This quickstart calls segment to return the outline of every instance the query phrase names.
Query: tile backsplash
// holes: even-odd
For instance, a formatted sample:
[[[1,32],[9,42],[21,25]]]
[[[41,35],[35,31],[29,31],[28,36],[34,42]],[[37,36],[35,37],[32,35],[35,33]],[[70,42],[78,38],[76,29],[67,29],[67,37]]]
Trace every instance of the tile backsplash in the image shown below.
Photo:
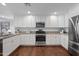
[[[27,33],[34,32],[40,29],[44,30],[42,31],[53,32],[61,32],[63,30],[66,32],[68,32],[68,28],[64,27],[65,28],[61,27],[50,27],[40,28],[36,28],[32,27],[34,28],[30,27],[16,27],[15,30],[16,34],[17,32],[21,33],[26,32]]]

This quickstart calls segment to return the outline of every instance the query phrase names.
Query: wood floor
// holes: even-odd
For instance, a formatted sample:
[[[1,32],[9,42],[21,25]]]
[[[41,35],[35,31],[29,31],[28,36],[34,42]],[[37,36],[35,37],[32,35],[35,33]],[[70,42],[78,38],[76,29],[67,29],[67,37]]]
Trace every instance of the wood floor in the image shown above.
[[[12,56],[69,56],[71,55],[67,52],[69,51],[66,51],[63,47],[59,46],[20,46],[19,48],[14,51],[14,52],[9,55]]]

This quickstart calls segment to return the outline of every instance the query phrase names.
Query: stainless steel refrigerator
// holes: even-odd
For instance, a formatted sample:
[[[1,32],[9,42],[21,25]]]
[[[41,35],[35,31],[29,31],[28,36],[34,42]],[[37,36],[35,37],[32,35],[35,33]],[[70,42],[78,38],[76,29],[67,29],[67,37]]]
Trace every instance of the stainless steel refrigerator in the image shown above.
[[[79,54],[79,15],[75,16],[74,16],[69,19],[69,42],[68,49],[71,55],[76,56],[78,56]]]

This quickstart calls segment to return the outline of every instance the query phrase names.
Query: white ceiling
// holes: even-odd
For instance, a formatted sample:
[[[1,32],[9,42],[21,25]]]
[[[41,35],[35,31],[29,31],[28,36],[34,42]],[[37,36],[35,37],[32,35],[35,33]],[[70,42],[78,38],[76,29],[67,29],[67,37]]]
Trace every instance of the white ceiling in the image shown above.
[[[10,9],[7,7],[0,4],[0,15],[11,15],[12,14]]]
[[[58,12],[56,13],[60,15],[61,14],[65,14],[66,13],[76,5],[76,3],[32,3],[30,7],[27,7],[25,4],[21,3],[7,3],[6,5],[8,6],[2,6],[0,3],[0,14],[11,14],[12,12],[13,15],[24,16],[24,15],[28,15],[27,12],[29,10],[30,10],[32,15],[50,15],[54,13],[54,12]]]

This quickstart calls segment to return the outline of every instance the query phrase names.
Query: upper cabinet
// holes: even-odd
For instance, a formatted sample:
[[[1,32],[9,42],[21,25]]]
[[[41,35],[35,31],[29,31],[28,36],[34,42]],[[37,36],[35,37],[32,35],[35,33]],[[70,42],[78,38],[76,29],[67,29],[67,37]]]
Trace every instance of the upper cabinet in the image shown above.
[[[46,17],[48,16],[35,16],[35,21],[38,22],[45,22],[46,21]]]
[[[22,17],[17,16],[16,18],[15,16],[14,24],[12,24],[16,27],[35,27],[35,17],[31,16],[22,16],[24,17],[20,16]]]
[[[58,16],[57,20],[58,18],[58,26],[61,27],[68,27],[68,19],[66,19],[66,17],[62,15]]]
[[[45,27],[68,27],[68,20],[66,19],[65,18],[63,15],[57,16],[36,16],[28,15],[30,16],[17,17],[16,16],[14,22],[13,20],[13,25],[16,27],[36,27],[36,22],[45,22]]]
[[[46,21],[46,27],[58,27],[58,21],[57,16],[47,16],[46,19],[45,23]]]
[[[24,22],[26,27],[35,27],[36,25],[35,16],[29,15],[30,16],[25,16],[24,18]]]
[[[60,27],[64,27],[65,25],[65,21],[64,16],[58,16],[58,26]]]
[[[45,23],[46,21],[46,27],[68,27],[68,19],[65,19],[65,16],[61,15],[57,16],[47,16],[46,19]]]

